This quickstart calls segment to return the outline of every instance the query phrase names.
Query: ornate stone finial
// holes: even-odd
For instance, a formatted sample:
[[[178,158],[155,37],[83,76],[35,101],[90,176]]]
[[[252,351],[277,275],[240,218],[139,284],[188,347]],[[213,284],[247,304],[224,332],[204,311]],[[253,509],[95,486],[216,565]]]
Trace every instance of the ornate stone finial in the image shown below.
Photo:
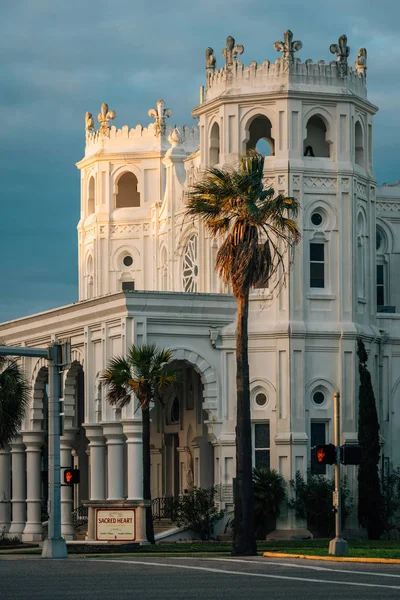
[[[151,109],[147,112],[150,117],[155,119],[155,135],[158,137],[160,135],[164,135],[166,131],[166,119],[172,116],[172,110],[165,108],[165,103],[161,98],[157,103],[157,109]]]
[[[348,74],[348,64],[347,59],[350,53],[350,49],[347,45],[347,37],[344,33],[343,35],[339,37],[337,44],[331,44],[330,48],[330,52],[337,55],[337,61],[336,63],[338,76],[343,77]]]
[[[242,44],[235,45],[235,40],[232,36],[228,36],[226,40],[226,47],[223,49],[222,54],[226,61],[225,68],[227,72],[227,78],[230,79],[232,78],[232,71],[235,60],[237,55],[244,53],[244,48]]]
[[[169,143],[174,147],[175,147],[182,144],[185,140],[185,136],[183,132],[175,125],[174,129],[169,133],[168,139]]]
[[[214,73],[215,71],[216,62],[216,58],[213,53],[214,53],[213,49],[209,46],[206,50],[206,72],[207,76]]]
[[[278,41],[274,43],[274,47],[277,51],[282,53],[282,57],[283,69],[285,71],[289,70],[291,65],[294,63],[294,53],[300,50],[303,46],[301,41],[293,41],[293,32],[287,29],[284,33],[284,41]]]
[[[104,102],[101,106],[101,110],[98,116],[98,121],[100,124],[100,133],[107,135],[109,134],[110,125],[109,124],[110,120],[113,120],[116,116],[115,111],[108,109],[108,105]]]
[[[366,48],[360,48],[358,54],[357,58],[355,62],[355,66],[357,71],[366,77],[367,65],[367,52]]]
[[[92,113],[88,112],[86,112],[85,115],[85,129],[87,132],[91,132],[94,131],[95,128],[94,121],[92,117]]]

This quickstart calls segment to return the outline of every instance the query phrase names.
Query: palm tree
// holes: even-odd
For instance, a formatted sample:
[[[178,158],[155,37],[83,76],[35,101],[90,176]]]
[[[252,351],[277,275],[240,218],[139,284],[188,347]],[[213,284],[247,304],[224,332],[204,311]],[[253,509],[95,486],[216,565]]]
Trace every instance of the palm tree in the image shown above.
[[[19,432],[22,420],[29,402],[29,387],[24,373],[18,363],[14,360],[6,356],[0,356],[0,449],[4,448]]]
[[[275,287],[285,279],[290,261],[286,256],[287,250],[293,247],[300,239],[299,231],[293,218],[298,214],[298,203],[296,199],[279,195],[274,197],[274,189],[264,189],[263,178],[264,158],[254,150],[240,158],[238,167],[208,168],[187,193],[187,214],[194,216],[199,216],[212,236],[221,238],[221,243],[216,258],[215,267],[224,282],[230,285],[238,303],[236,342],[237,421],[236,426],[236,481],[234,518],[233,555],[254,555],[256,551],[253,522],[252,455],[248,350],[248,317],[250,289],[255,286],[264,287],[273,281]]]
[[[118,356],[111,359],[107,369],[102,372],[101,379],[108,386],[106,399],[109,404],[121,408],[130,402],[132,392],[137,396],[142,413],[143,470],[143,499],[151,502],[151,470],[150,447],[150,403],[155,400],[161,401],[161,395],[169,387],[176,384],[178,380],[176,372],[166,367],[172,362],[172,352],[168,349],[159,349],[153,344],[137,346],[133,345],[125,358]],[[154,533],[151,503],[146,509],[146,535],[149,542],[154,544]]]

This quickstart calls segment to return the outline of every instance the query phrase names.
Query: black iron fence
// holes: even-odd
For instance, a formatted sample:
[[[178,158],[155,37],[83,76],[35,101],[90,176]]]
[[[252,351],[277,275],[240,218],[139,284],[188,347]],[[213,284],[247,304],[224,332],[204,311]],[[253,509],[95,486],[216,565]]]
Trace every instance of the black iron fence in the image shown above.
[[[82,525],[87,524],[88,522],[88,507],[84,506],[81,505],[72,512],[73,524],[73,528],[75,529]]]
[[[152,500],[152,510],[153,520],[169,519],[173,520],[174,516],[174,507],[175,497],[165,497],[163,498],[156,498]]]

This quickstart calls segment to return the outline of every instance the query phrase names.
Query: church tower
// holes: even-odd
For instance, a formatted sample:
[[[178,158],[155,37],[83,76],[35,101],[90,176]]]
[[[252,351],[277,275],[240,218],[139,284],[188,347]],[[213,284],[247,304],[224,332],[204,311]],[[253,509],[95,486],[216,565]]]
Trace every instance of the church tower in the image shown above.
[[[359,330],[372,335],[376,330],[375,245],[375,198],[376,182],[372,165],[372,118],[378,109],[367,100],[365,47],[360,49],[353,68],[348,61],[350,51],[345,34],[327,48],[337,59],[326,64],[324,60],[302,62],[296,55],[302,48],[302,42],[294,40],[292,31],[286,31],[283,40],[273,44],[281,56],[273,63],[266,59],[261,65],[253,61],[245,67],[239,59],[245,49],[229,35],[223,54],[225,65],[218,70],[212,47],[206,50],[206,84],[201,103],[192,113],[199,119],[201,167],[236,163],[239,154],[254,148],[265,155],[265,185],[274,189],[276,193],[297,197],[301,207],[298,223],[303,237],[295,252],[295,261],[287,282],[278,295],[269,293],[269,289],[253,291],[251,297],[249,335],[252,419],[267,421],[271,466],[291,480],[297,471],[305,472],[310,463],[310,447],[333,440],[333,393],[340,390],[343,402],[342,417],[343,442],[357,440],[356,401],[356,337]],[[256,399],[261,393],[267,399],[262,410]],[[235,369],[233,354],[226,373]]]

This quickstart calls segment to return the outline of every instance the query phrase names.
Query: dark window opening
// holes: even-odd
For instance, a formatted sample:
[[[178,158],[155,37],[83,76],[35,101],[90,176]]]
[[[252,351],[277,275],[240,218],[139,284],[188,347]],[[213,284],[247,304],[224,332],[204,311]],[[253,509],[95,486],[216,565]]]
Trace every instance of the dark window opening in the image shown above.
[[[268,470],[270,467],[270,428],[269,423],[256,423],[254,426],[254,467],[257,469],[263,468]]]
[[[304,142],[304,156],[314,157],[321,157],[330,158],[330,145],[326,140],[327,128],[322,118],[317,115],[314,115],[308,120],[306,128],[307,136]]]
[[[135,291],[135,282],[133,281],[125,281],[123,282],[122,283],[122,291],[127,292]]]
[[[325,288],[325,270],[324,243],[310,243],[310,288]]]
[[[385,302],[384,278],[384,265],[377,265],[376,277],[377,283],[376,291],[377,293],[377,306],[379,307],[384,306]]]
[[[274,140],[272,137],[272,126],[270,121],[267,117],[260,115],[255,118],[251,123],[249,127],[248,140],[246,150],[256,149],[261,154],[265,156],[275,155]]]

